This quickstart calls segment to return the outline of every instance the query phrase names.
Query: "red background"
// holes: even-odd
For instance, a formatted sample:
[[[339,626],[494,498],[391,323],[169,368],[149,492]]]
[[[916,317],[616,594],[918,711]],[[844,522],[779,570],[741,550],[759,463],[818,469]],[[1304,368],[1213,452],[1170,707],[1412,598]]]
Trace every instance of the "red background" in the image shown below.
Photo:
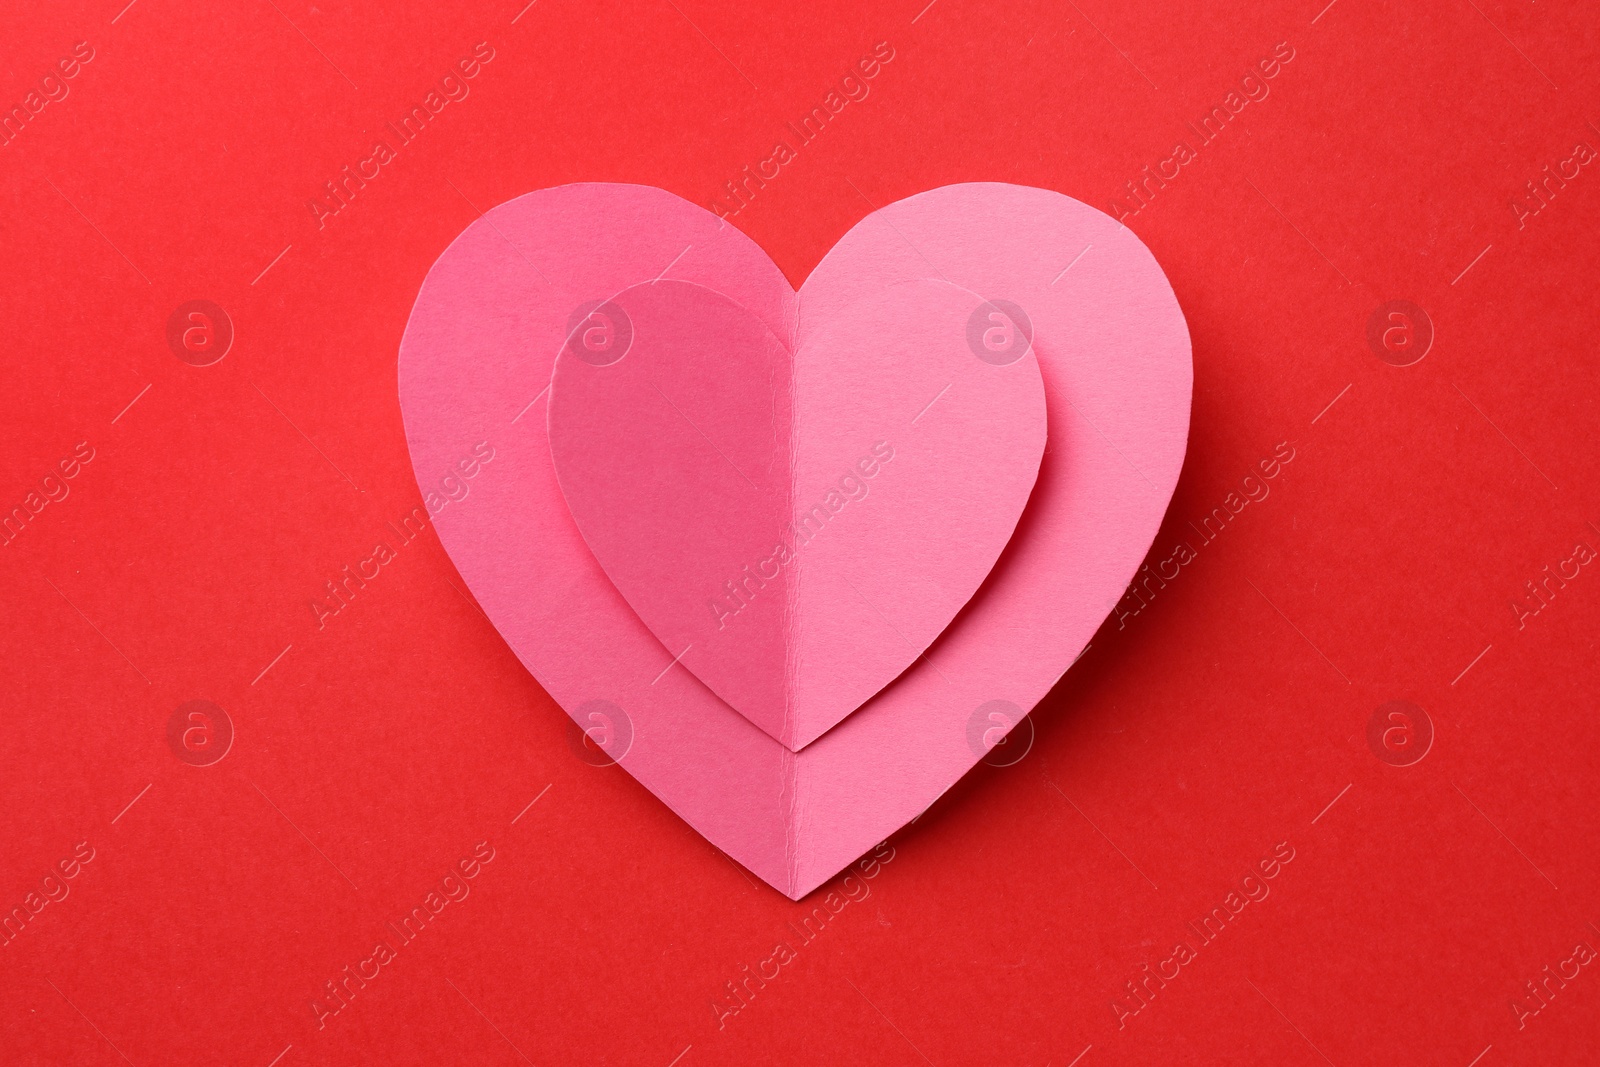
[[[1457,0],[1128,5],[1108,1],[717,5],[704,1],[435,3],[72,1],[0,13],[1,101],[19,101],[80,40],[95,57],[0,153],[6,354],[0,367],[0,507],[13,508],[82,440],[96,455],[0,554],[5,723],[0,784],[0,908],[12,910],[83,840],[96,857],[0,951],[0,1059],[9,1064],[712,1063],[992,1063],[1579,1064],[1600,1037],[1600,977],[1589,966],[1521,1024],[1511,1002],[1597,932],[1595,645],[1600,575],[1587,566],[1522,623],[1511,603],[1582,540],[1597,546],[1595,303],[1600,176],[1587,167],[1521,226],[1511,201],[1581,141],[1600,146],[1600,36],[1592,4]],[[1193,333],[1196,381],[1189,456],[1153,563],[1284,440],[1296,459],[1138,615],[1110,623],[1035,715],[1035,747],[1014,767],[981,766],[903,832],[869,889],[720,1029],[711,1003],[808,911],[744,874],[617,768],[591,767],[569,747],[569,724],[474,607],[431,530],[320,631],[308,603],[419,500],[396,405],[396,347],[425,270],[479,211],[529,190],[585,179],[655,184],[705,204],[881,40],[897,53],[856,103],[735,218],[796,282],[873,205],[955,181],[996,180],[1054,188],[1102,208],[1282,41],[1295,57],[1182,173],[1127,221],[1165,265]],[[496,53],[457,101],[322,228],[305,203],[481,40]],[[309,1002],[482,839],[497,851],[461,900],[321,1028]],[[1281,841],[1296,857],[1181,975],[1120,1026],[1112,1001]],[[194,297],[222,305],[238,334],[222,362],[194,368],[167,347],[167,317]],[[1367,319],[1389,299],[1414,300],[1437,331],[1426,359],[1398,369],[1368,347]],[[167,720],[192,698],[225,708],[237,736],[222,762],[191,767],[168,746]],[[1373,710],[1397,698],[1421,706],[1437,736],[1420,763],[1391,766],[1366,741]]]

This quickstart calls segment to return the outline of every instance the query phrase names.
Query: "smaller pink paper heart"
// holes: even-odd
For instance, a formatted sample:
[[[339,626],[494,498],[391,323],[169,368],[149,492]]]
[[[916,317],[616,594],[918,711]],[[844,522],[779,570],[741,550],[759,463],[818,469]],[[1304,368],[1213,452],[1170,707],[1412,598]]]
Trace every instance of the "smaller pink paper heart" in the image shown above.
[[[978,588],[1010,538],[1035,481],[1046,438],[1044,392],[1027,325],[971,292],[941,281],[910,281],[872,294],[832,314],[793,352],[740,304],[699,285],[668,281],[631,287],[580,317],[556,361],[549,406],[551,452],[562,492],[584,540],[628,603],[674,657],[732,707],[791,750],[798,751],[870,699],[923,653]]]

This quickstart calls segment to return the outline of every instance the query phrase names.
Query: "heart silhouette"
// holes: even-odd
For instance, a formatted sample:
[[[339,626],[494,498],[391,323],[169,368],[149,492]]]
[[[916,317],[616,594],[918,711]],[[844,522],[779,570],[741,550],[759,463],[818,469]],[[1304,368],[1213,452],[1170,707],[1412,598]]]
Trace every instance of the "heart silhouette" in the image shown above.
[[[586,314],[558,355],[548,404],[551,454],[566,502],[588,546],[622,595],[681,665],[772,737],[797,751],[859,707],[915,661],[971,597],[1010,538],[1034,483],[1045,440],[1044,394],[1036,359],[1012,322],[978,295],[941,281],[913,281],[868,296],[838,313],[794,353],[749,311],[713,290],[682,281],[655,281],[625,290]],[[983,331],[1011,341],[984,348]],[[968,324],[976,318],[984,328],[973,345]]]
[[[1174,488],[1186,447],[1192,374],[1187,326],[1157,261],[1128,229],[1081,202],[1044,190],[990,183],[944,187],[885,206],[852,227],[795,292],[759,246],[712,214],[657,188],[589,183],[530,193],[491,210],[452,242],[426,277],[400,345],[401,408],[418,485],[433,486],[480,442],[495,451],[469,498],[437,511],[434,527],[465,581],[515,654],[577,723],[603,722],[608,755],[714,844],[789,897],[799,899],[933,803],[1021,720],[1080,655],[1148,552]],[[833,565],[884,618],[862,643],[868,670],[833,652],[848,677],[822,681],[837,697],[810,703],[801,688],[756,701],[676,642],[647,599],[658,594],[668,615],[726,560],[769,575],[778,542],[745,550],[743,534],[786,521],[883,441],[894,455],[850,498],[796,554],[798,594],[779,583],[801,631],[759,621],[760,594],[727,617],[705,609],[703,624],[743,625],[762,656],[756,675],[798,685],[789,657],[805,646],[807,620],[848,628],[869,616],[809,606],[807,585]],[[1049,442],[1031,473],[1027,448],[1045,438],[1013,396],[991,409],[1022,413],[992,432],[930,423],[957,385],[903,432],[884,432],[931,382],[912,376],[901,393],[881,381],[861,393],[884,402],[807,407],[808,375],[820,367],[869,374],[831,330],[899,344],[925,326],[935,342],[903,344],[927,366],[959,366],[964,374],[1035,369]],[[898,543],[873,523],[955,523],[976,510],[984,523],[959,575],[917,566],[918,529]],[[949,484],[946,510],[914,504],[891,479],[903,471],[933,483],[949,457],[933,452],[914,463],[924,427],[958,451],[965,480],[1000,479],[1006,491]],[[707,395],[746,405],[728,438],[706,432],[732,463],[689,450],[691,429],[665,417]],[[689,524],[674,552],[648,552],[651,516],[598,521],[639,494],[675,486],[672,515]],[[663,397],[629,423],[595,403],[566,406],[608,370],[635,375],[634,393],[654,381]],[[717,360],[676,356],[657,330],[663,312],[720,321]],[[764,360],[776,367],[772,389],[737,392],[731,382],[691,380],[719,361]],[[1006,333],[1027,338],[1027,364],[981,367],[988,345],[1007,350]],[[802,448],[784,458],[794,427],[754,432],[762,404],[775,420],[785,403]],[[931,620],[885,653],[899,611]],[[683,478],[717,506],[696,517]],[[689,544],[695,537],[722,537],[727,557]],[[583,442],[604,439],[614,456],[585,456]],[[904,583],[952,579],[937,595]],[[809,411],[840,416],[814,431]],[[625,478],[622,486],[597,485],[609,468]],[[602,545],[601,526],[632,537]],[[1022,458],[985,450],[1010,441]],[[951,323],[976,331],[952,343]]]

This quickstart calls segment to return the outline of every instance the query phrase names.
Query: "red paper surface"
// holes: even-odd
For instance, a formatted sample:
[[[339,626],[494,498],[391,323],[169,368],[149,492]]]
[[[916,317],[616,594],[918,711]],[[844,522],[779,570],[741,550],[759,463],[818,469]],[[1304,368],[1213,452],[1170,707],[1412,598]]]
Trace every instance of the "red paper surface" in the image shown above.
[[[1583,1064],[1596,1041],[1595,717],[1594,408],[1597,32],[1587,7],[1504,3],[1188,5],[613,5],[202,5],[118,0],[8,9],[0,101],[15,104],[0,153],[8,356],[0,365],[0,508],[23,508],[0,551],[8,715],[0,793],[0,905],[13,920],[0,951],[0,1060],[9,1063],[938,1063]],[[1033,718],[1034,744],[1011,766],[981,766],[851,876],[796,905],[748,878],[616,767],[603,766],[476,610],[436,541],[406,451],[396,396],[395,350],[427,266],[480,211],[530,189],[589,180],[649,183],[729,212],[795,282],[871,207],[952,182],[992,180],[1051,188],[1114,212],[1158,255],[1185,310],[1195,350],[1195,402],[1185,474],[1141,581]],[[495,470],[467,449],[437,487],[452,508]]]

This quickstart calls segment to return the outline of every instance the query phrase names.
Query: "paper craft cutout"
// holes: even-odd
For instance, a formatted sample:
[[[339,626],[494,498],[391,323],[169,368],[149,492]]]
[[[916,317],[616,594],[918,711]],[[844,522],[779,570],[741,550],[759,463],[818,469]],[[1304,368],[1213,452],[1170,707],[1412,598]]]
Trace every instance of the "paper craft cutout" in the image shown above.
[[[719,293],[686,282],[655,281],[625,290],[582,317],[560,350],[549,397],[549,434],[557,478],[583,538],[619,591],[681,665],[773,738],[797,751],[861,706],[922,654],[977,589],[1008,541],[1033,486],[1045,441],[1044,390],[1030,342],[1006,314],[976,294],[941,281],[911,281],[867,296],[812,333],[793,355],[755,316]]]
[[[512,649],[575,721],[621,717],[620,765],[713,843],[790,898],[799,899],[922,811],[978,761],[994,708],[1032,709],[1080,653],[1149,550],[1177,479],[1186,444],[1192,375],[1187,329],[1172,291],[1154,258],[1131,232],[1087,205],[1048,191],[998,184],[949,185],[887,206],[859,222],[820,263],[796,295],[759,246],[708,212],[659,189],[594,183],[537,191],[497,207],[465,230],[429,271],[401,344],[399,393],[418,482],[428,485],[474,442],[491,441],[497,462],[466,504],[439,512],[435,527],[462,576]],[[658,278],[703,285],[746,309],[795,352],[856,305],[906,282],[945,281],[1026,315],[1043,384],[1049,442],[1031,495],[1010,540],[977,592],[921,657],[870,700],[797,753],[770,737],[679,664],[611,581],[585,541],[557,482],[543,408],[555,363],[571,328],[601,302]]]

